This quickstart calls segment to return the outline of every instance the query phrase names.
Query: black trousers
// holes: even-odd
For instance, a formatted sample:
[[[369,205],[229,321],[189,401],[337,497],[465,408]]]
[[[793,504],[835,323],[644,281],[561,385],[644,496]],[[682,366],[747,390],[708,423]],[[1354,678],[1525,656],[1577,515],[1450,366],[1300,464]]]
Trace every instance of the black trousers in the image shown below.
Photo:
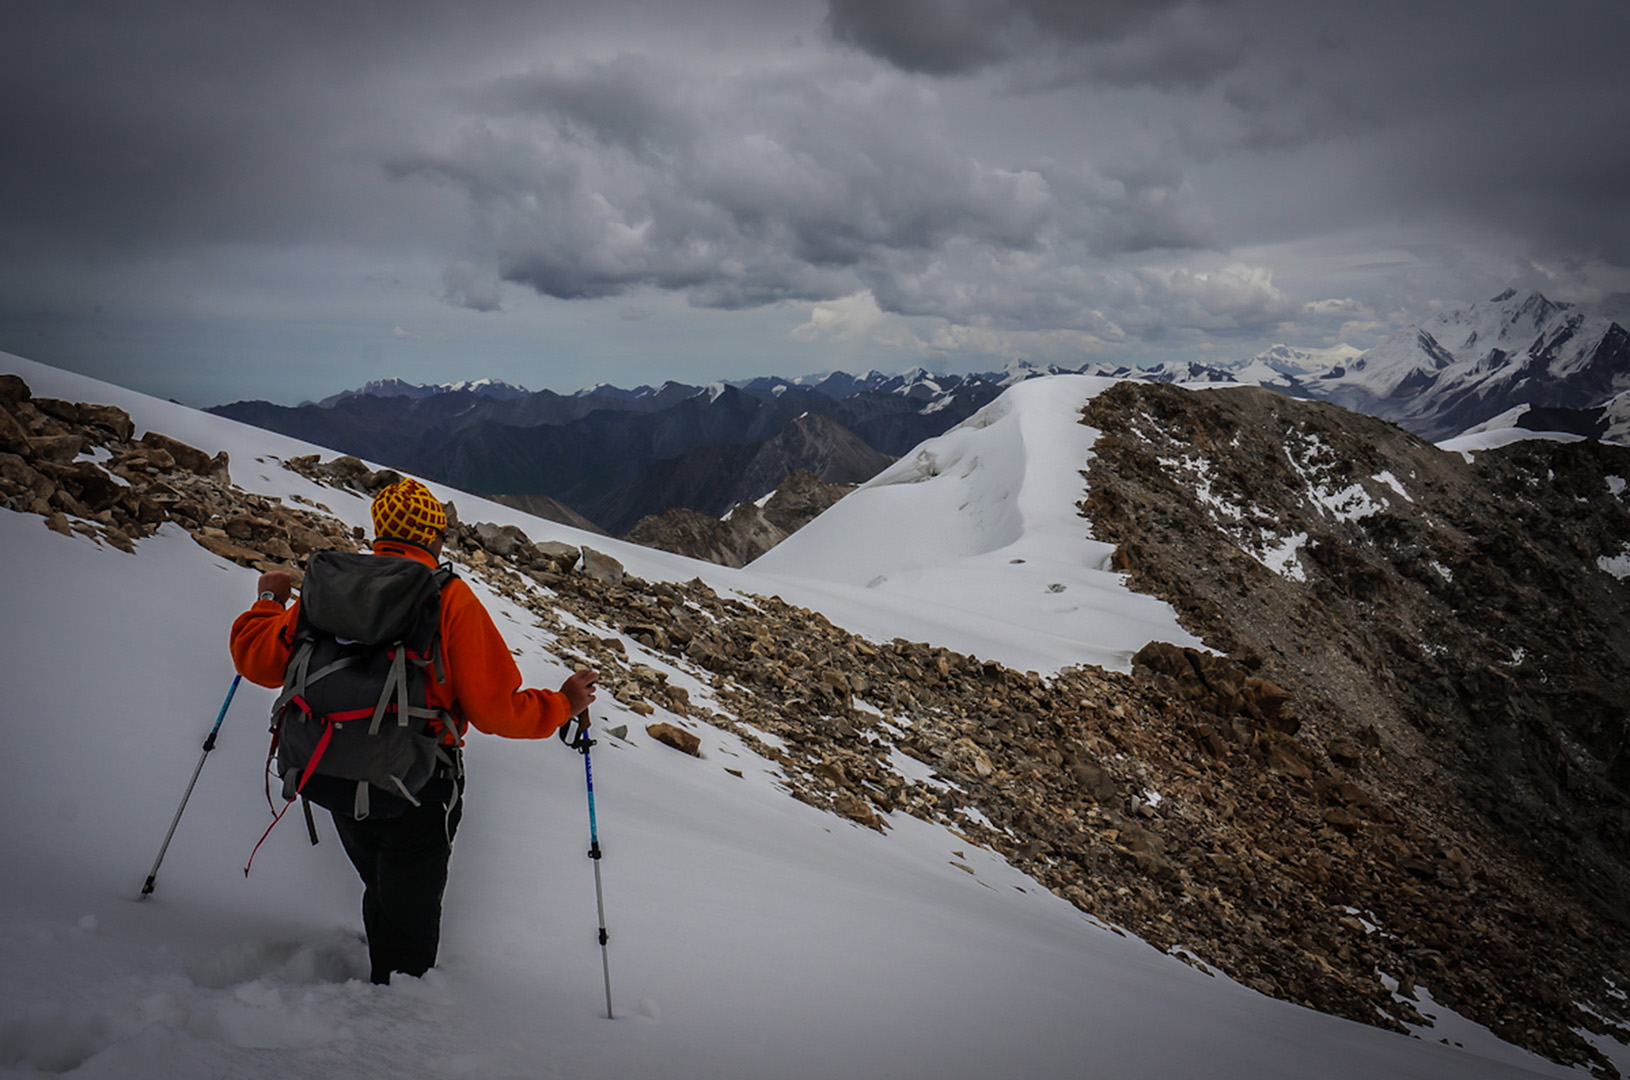
[[[419,977],[436,963],[442,905],[452,841],[462,816],[462,779],[435,777],[419,795],[421,804],[392,817],[370,816],[360,822],[341,812],[331,814],[342,845],[363,883],[362,913],[369,951],[372,983],[388,984],[393,971]]]

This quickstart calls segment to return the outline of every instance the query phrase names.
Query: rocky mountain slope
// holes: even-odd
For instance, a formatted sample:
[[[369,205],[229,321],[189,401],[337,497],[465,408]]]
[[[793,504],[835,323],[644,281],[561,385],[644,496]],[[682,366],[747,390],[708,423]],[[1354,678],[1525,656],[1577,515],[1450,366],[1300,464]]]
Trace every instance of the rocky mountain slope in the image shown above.
[[[910,641],[870,642],[773,597],[725,598],[701,583],[643,582],[598,552],[532,540],[502,523],[455,524],[448,554],[536,617],[566,659],[597,666],[608,692],[636,713],[673,716],[645,733],[686,753],[709,754],[711,728],[727,729],[780,768],[788,795],[878,831],[902,813],[947,823],[1092,915],[1273,996],[1373,1025],[1423,1028],[1434,999],[1551,1058],[1613,1073],[1592,1042],[1630,1020],[1624,891],[1625,583],[1617,576],[1630,530],[1622,498],[1630,453],[1610,446],[1538,444],[1461,460],[1370,419],[1245,389],[1203,393],[1127,384],[1099,395],[1084,419],[1101,430],[1084,507],[1096,535],[1114,540],[1137,585],[1169,595],[1220,656],[1151,643],[1130,675],[1082,667],[1048,678]],[[248,566],[298,568],[304,552],[360,541],[319,506],[288,506],[231,486],[225,458],[134,430],[118,409],[36,398],[15,378],[0,384],[0,494],[9,508],[123,548],[166,521],[182,526],[210,550]],[[282,463],[339,490],[371,490],[394,478],[351,460],[307,456]],[[711,689],[703,705],[650,665],[657,657]]]
[[[1443,1001],[1509,1031],[1508,977],[1536,969],[1556,985],[1559,1014],[1577,997],[1579,964],[1623,965],[1630,935],[1630,724],[1630,511],[1625,501],[1630,449],[1591,442],[1523,441],[1465,460],[1368,416],[1248,389],[1195,393],[1125,382],[1095,399],[1085,419],[1100,429],[1085,508],[1097,536],[1113,541],[1134,585],[1172,602],[1191,632],[1290,693],[1303,737],[1329,771],[1290,769],[1288,784],[1363,786],[1355,801],[1329,794],[1310,842],[1325,871],[1314,884],[1326,895],[1361,897],[1389,928],[1406,918]],[[1435,843],[1404,842],[1376,806],[1404,813]],[[1380,864],[1360,871],[1350,861],[1361,846]]]
[[[793,419],[771,438],[756,442],[703,446],[679,456],[656,461],[634,477],[582,505],[584,512],[611,531],[624,532],[654,512],[650,508],[682,508],[715,518],[736,506],[764,498],[793,473],[804,469],[826,483],[852,485],[868,479],[888,465],[892,459],[872,449],[846,428],[817,413],[805,413]]]
[[[624,538],[634,543],[731,567],[745,566],[825,511],[854,488],[854,484],[830,483],[801,468],[790,474],[763,502],[741,502],[721,519],[680,506],[642,519]]]

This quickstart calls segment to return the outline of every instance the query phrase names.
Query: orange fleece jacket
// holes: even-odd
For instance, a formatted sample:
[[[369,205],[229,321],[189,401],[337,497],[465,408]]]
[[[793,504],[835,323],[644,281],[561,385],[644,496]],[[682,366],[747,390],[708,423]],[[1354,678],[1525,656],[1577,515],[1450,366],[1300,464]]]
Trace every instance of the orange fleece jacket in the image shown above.
[[[444,732],[444,740],[456,745],[469,724],[485,733],[512,738],[547,739],[570,719],[567,697],[549,689],[522,689],[522,676],[495,623],[465,581],[455,578],[442,589],[440,621],[442,663],[446,672],[446,682],[430,682],[430,696],[435,705],[450,712],[458,720],[459,732]],[[235,620],[229,641],[235,669],[249,680],[265,687],[281,687],[292,648],[299,604],[298,599],[286,609],[273,600],[258,600]],[[412,558],[434,569],[436,562],[430,553],[416,547],[387,541],[374,544],[375,556]]]

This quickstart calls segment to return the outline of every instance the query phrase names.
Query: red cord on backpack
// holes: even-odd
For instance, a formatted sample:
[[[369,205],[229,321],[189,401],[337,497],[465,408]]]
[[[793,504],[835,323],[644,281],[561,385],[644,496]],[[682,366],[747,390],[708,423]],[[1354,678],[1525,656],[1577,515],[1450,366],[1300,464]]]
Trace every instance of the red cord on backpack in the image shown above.
[[[277,812],[271,823],[254,846],[244,868],[245,878],[249,876],[253,860],[260,847],[298,798],[307,782],[313,774],[331,739],[334,729],[333,723],[325,723],[324,730],[317,743],[295,790],[295,797],[288,800],[282,810]]]

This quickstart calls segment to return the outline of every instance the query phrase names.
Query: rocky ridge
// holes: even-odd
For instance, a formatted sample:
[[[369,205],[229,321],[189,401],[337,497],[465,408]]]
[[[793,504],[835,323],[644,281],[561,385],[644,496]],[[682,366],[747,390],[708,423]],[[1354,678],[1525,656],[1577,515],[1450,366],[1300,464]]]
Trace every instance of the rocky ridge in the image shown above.
[[[47,526],[63,534],[80,533],[131,554],[136,540],[152,535],[163,523],[174,522],[187,529],[202,546],[223,557],[265,569],[289,567],[312,551],[332,548],[353,549],[361,537],[335,520],[322,506],[289,507],[231,486],[227,453],[210,454],[158,432],[145,432],[137,439],[131,417],[118,407],[33,397],[25,382],[15,375],[0,375],[0,499],[9,510],[42,515]]]
[[[591,664],[622,709],[652,719],[644,737],[684,748],[731,784],[730,767],[710,756],[711,729],[728,730],[777,768],[787,794],[864,827],[887,831],[891,815],[910,814],[949,825],[971,844],[994,849],[1045,887],[1089,913],[1207,969],[1215,968],[1267,994],[1393,1030],[1424,1022],[1412,1003],[1417,984],[1516,1042],[1559,1061],[1587,1063],[1604,1077],[1612,1069],[1575,1029],[1601,1033],[1629,1020],[1622,929],[1598,912],[1527,887],[1447,820],[1419,813],[1418,793],[1391,785],[1387,762],[1409,749],[1381,722],[1327,730],[1323,700],[1251,653],[1233,659],[1153,644],[1140,653],[1133,675],[1078,668],[1049,679],[916,642],[870,642],[773,597],[723,597],[701,583],[644,582],[593,549],[532,540],[513,525],[459,522],[454,511],[447,555],[460,568],[534,614],[564,662]],[[23,439],[74,438],[130,485],[103,511],[67,473],[33,468],[45,447],[27,443],[34,480],[3,458],[6,505],[126,549],[163,521],[175,521],[206,547],[245,566],[299,570],[299,543],[354,547],[360,538],[317,506],[287,507],[231,486],[224,463],[200,473],[121,457],[145,446],[114,412],[42,404],[7,382],[4,413],[24,429]],[[395,478],[353,459],[307,456],[282,463],[325,484],[366,494]],[[55,462],[89,479],[83,458]]]
[[[1245,388],[1198,392],[1123,382],[1090,402],[1083,421],[1099,429],[1083,511],[1135,586],[1173,604],[1187,630],[1292,694],[1305,742],[1323,751],[1296,783],[1316,787],[1331,778],[1364,786],[1368,798],[1410,816],[1438,845],[1435,853],[1401,846],[1352,805],[1330,807],[1320,849],[1344,862],[1362,845],[1401,878],[1376,910],[1392,930],[1404,909],[1416,913],[1411,937],[1438,950],[1447,968],[1433,981],[1436,998],[1517,1042],[1509,984],[1526,977],[1548,984],[1554,1018],[1579,1018],[1570,1002],[1590,1003],[1582,989],[1630,957],[1630,705],[1630,511],[1625,499],[1630,449],[1596,442],[1525,441],[1470,457],[1443,451],[1390,423],[1334,407]],[[1352,872],[1339,868],[1320,892],[1355,889]],[[1445,942],[1457,942],[1475,962],[1455,971]]]

